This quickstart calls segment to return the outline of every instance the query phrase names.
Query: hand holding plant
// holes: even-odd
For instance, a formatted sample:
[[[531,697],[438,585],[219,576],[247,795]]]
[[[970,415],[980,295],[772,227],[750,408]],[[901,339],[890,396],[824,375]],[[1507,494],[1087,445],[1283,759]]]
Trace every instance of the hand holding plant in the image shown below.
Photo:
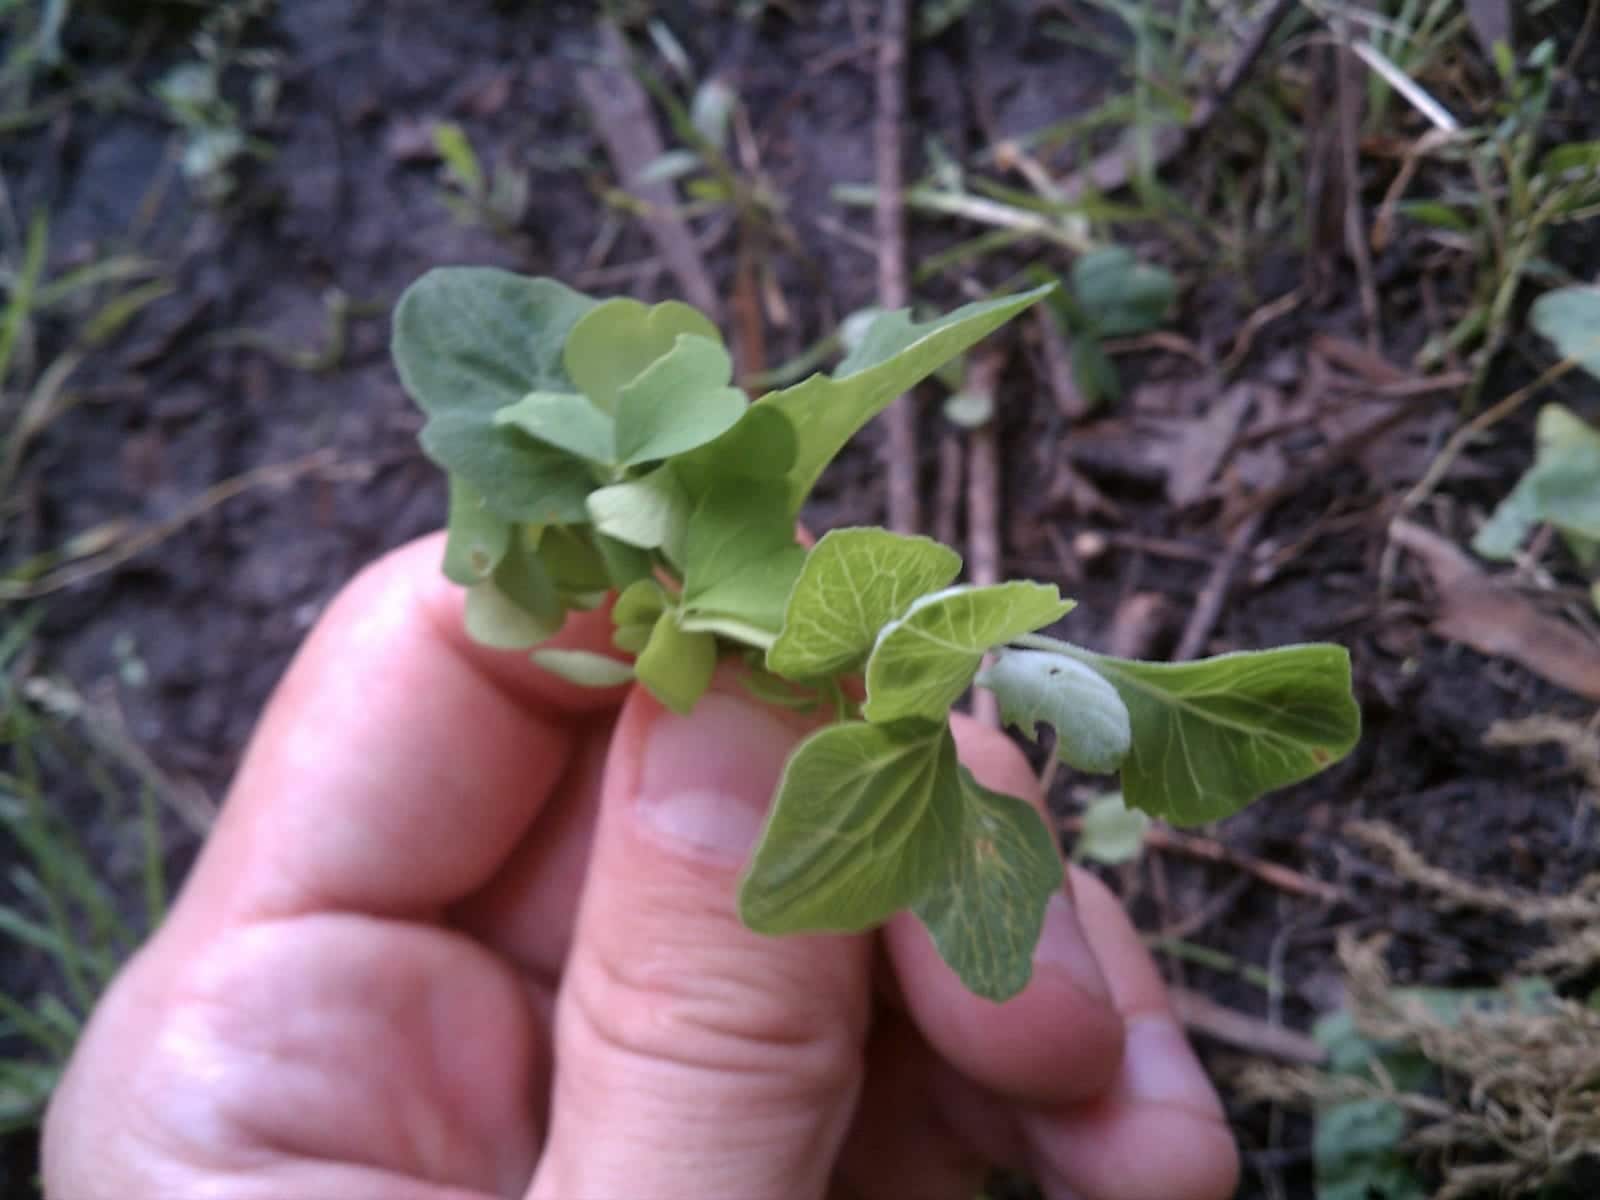
[[[1048,898],[1059,890],[1062,869],[1053,837],[1030,805],[982,786],[958,765],[948,719],[951,707],[974,682],[996,692],[1006,719],[1032,736],[1041,722],[1054,728],[1056,755],[1086,772],[1121,771],[1128,804],[1176,822],[1203,822],[1229,815],[1264,791],[1306,778],[1346,754],[1359,732],[1346,652],[1334,646],[1302,646],[1178,665],[1119,661],[1037,634],[1072,608],[1051,585],[1020,581],[985,587],[954,586],[961,559],[940,544],[874,529],[833,530],[808,553],[795,541],[795,518],[823,468],[890,401],[1052,290],[1048,287],[976,304],[920,326],[901,312],[882,314],[832,375],[815,375],[751,404],[731,383],[732,364],[712,323],[681,303],[596,302],[555,282],[478,269],[438,269],[413,285],[396,310],[394,354],[406,387],[429,416],[422,445],[452,478],[446,575],[467,588],[466,628],[487,646],[533,649],[535,661],[581,685],[611,686],[632,676],[673,711],[693,712],[722,658],[743,658],[750,688],[770,701],[835,718],[794,751],[740,891],[740,915],[761,933],[862,932],[909,908],[927,928],[940,953],[973,992],[999,1002],[1026,986]],[[596,608],[615,589],[613,647],[636,658],[540,649],[572,612]]]

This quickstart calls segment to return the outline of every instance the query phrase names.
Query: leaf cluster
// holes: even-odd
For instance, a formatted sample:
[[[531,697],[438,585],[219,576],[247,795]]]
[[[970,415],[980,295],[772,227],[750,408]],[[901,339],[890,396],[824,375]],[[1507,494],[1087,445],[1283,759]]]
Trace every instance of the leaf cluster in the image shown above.
[[[685,304],[590,299],[557,283],[485,269],[434,270],[405,293],[396,312],[394,354],[405,386],[427,415],[421,444],[450,477],[451,501],[445,572],[467,589],[466,623],[473,636],[494,647],[529,650],[545,668],[583,685],[609,687],[635,679],[669,709],[691,711],[724,658],[742,659],[746,685],[765,699],[830,717],[793,752],[738,896],[742,919],[764,933],[864,930],[907,908],[922,921],[945,959],[974,992],[1001,1001],[1026,985],[1047,902],[1062,881],[1055,838],[1029,803],[982,787],[957,761],[950,709],[975,682],[996,692],[1006,718],[1032,737],[1048,723],[1061,759],[1088,772],[1120,771],[1128,805],[1178,821],[1205,821],[1229,814],[1263,791],[1310,776],[1349,750],[1359,726],[1343,649],[1312,645],[1173,666],[1112,659],[1037,634],[1071,609],[1053,586],[1019,580],[980,588],[958,584],[961,557],[939,543],[873,528],[835,529],[807,551],[796,538],[796,515],[826,464],[893,398],[955,359],[1050,288],[980,302],[920,325],[902,311],[879,314],[837,368],[749,402],[731,383],[732,365],[714,325]],[[612,596],[615,656],[540,648],[572,610],[598,607]]]

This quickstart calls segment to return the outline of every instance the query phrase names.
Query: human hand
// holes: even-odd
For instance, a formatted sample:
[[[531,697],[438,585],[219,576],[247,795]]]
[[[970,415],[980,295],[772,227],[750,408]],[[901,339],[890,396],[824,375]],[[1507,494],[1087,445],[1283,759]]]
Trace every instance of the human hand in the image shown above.
[[[54,1200],[205,1196],[214,1200],[404,1200],[878,1197],[967,1200],[991,1163],[1028,1168],[1051,1200],[1222,1200],[1233,1193],[1238,1161],[1218,1101],[1172,1016],[1161,980],[1119,904],[1093,877],[1074,871],[1067,894],[1052,901],[1030,986],[1003,1006],[968,994],[908,915],[873,936],[765,938],[743,929],[734,913],[735,882],[801,724],[760,707],[729,681],[684,718],[663,711],[643,691],[586,692],[464,638],[458,593],[436,577],[441,542],[427,538],[385,558],[345,589],[298,655],[258,729],[219,821],[167,922],[118,978],[93,1017],[48,1113],[43,1146],[46,1194]],[[962,759],[987,786],[1040,800],[1026,761],[1001,734],[958,722]],[[603,614],[578,614],[559,638],[567,648],[605,649],[610,626]]]

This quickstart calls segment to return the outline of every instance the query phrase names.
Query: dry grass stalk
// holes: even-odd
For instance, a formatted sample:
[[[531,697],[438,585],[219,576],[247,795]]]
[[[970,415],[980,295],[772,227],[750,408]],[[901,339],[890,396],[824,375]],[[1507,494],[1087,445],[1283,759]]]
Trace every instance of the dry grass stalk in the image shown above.
[[[1590,876],[1570,895],[1548,897],[1521,893],[1477,883],[1428,863],[1402,833],[1384,822],[1358,821],[1345,825],[1345,834],[1386,856],[1393,871],[1407,882],[1430,892],[1448,906],[1508,915],[1526,923],[1579,924],[1600,922],[1600,877]]]
[[[1442,1014],[1417,995],[1395,990],[1383,960],[1383,940],[1362,943],[1347,937],[1339,949],[1349,984],[1349,1007],[1360,1033],[1391,1048],[1422,1053],[1443,1075],[1441,1095],[1401,1092],[1378,1066],[1370,1078],[1255,1067],[1242,1080],[1245,1091],[1255,1099],[1306,1106],[1357,1100],[1385,1100],[1400,1106],[1416,1123],[1409,1146],[1439,1161],[1443,1180],[1435,1200],[1459,1200],[1487,1193],[1527,1194],[1559,1179],[1600,1145],[1600,1012],[1553,996],[1534,1007],[1511,1005],[1495,1010]]]
[[[1572,766],[1584,779],[1592,802],[1600,808],[1600,731],[1592,725],[1586,725],[1545,714],[1541,714],[1518,720],[1495,721],[1485,736],[1484,743],[1492,747],[1521,747],[1556,744],[1564,749]]]

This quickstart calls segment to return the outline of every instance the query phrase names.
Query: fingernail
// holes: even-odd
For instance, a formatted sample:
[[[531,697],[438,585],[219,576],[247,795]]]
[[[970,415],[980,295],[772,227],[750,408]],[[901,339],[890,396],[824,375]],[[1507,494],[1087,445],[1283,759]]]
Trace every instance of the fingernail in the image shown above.
[[[1057,891],[1047,902],[1041,935],[1035,954],[1035,966],[1055,966],[1060,968],[1084,991],[1094,998],[1110,999],[1110,991],[1098,962],[1089,946],[1075,911],[1065,895]]]
[[[1223,1112],[1219,1098],[1193,1051],[1186,1036],[1173,1019],[1166,1016],[1148,1016],[1133,1019],[1127,1026],[1123,1068],[1125,1086],[1136,1100],[1183,1108],[1202,1116],[1221,1120]]]
[[[712,692],[703,696],[688,716],[662,711],[647,732],[638,785],[637,810],[642,827],[669,851],[719,864],[741,866],[758,837],[787,756],[798,736],[764,709],[733,696]]]

